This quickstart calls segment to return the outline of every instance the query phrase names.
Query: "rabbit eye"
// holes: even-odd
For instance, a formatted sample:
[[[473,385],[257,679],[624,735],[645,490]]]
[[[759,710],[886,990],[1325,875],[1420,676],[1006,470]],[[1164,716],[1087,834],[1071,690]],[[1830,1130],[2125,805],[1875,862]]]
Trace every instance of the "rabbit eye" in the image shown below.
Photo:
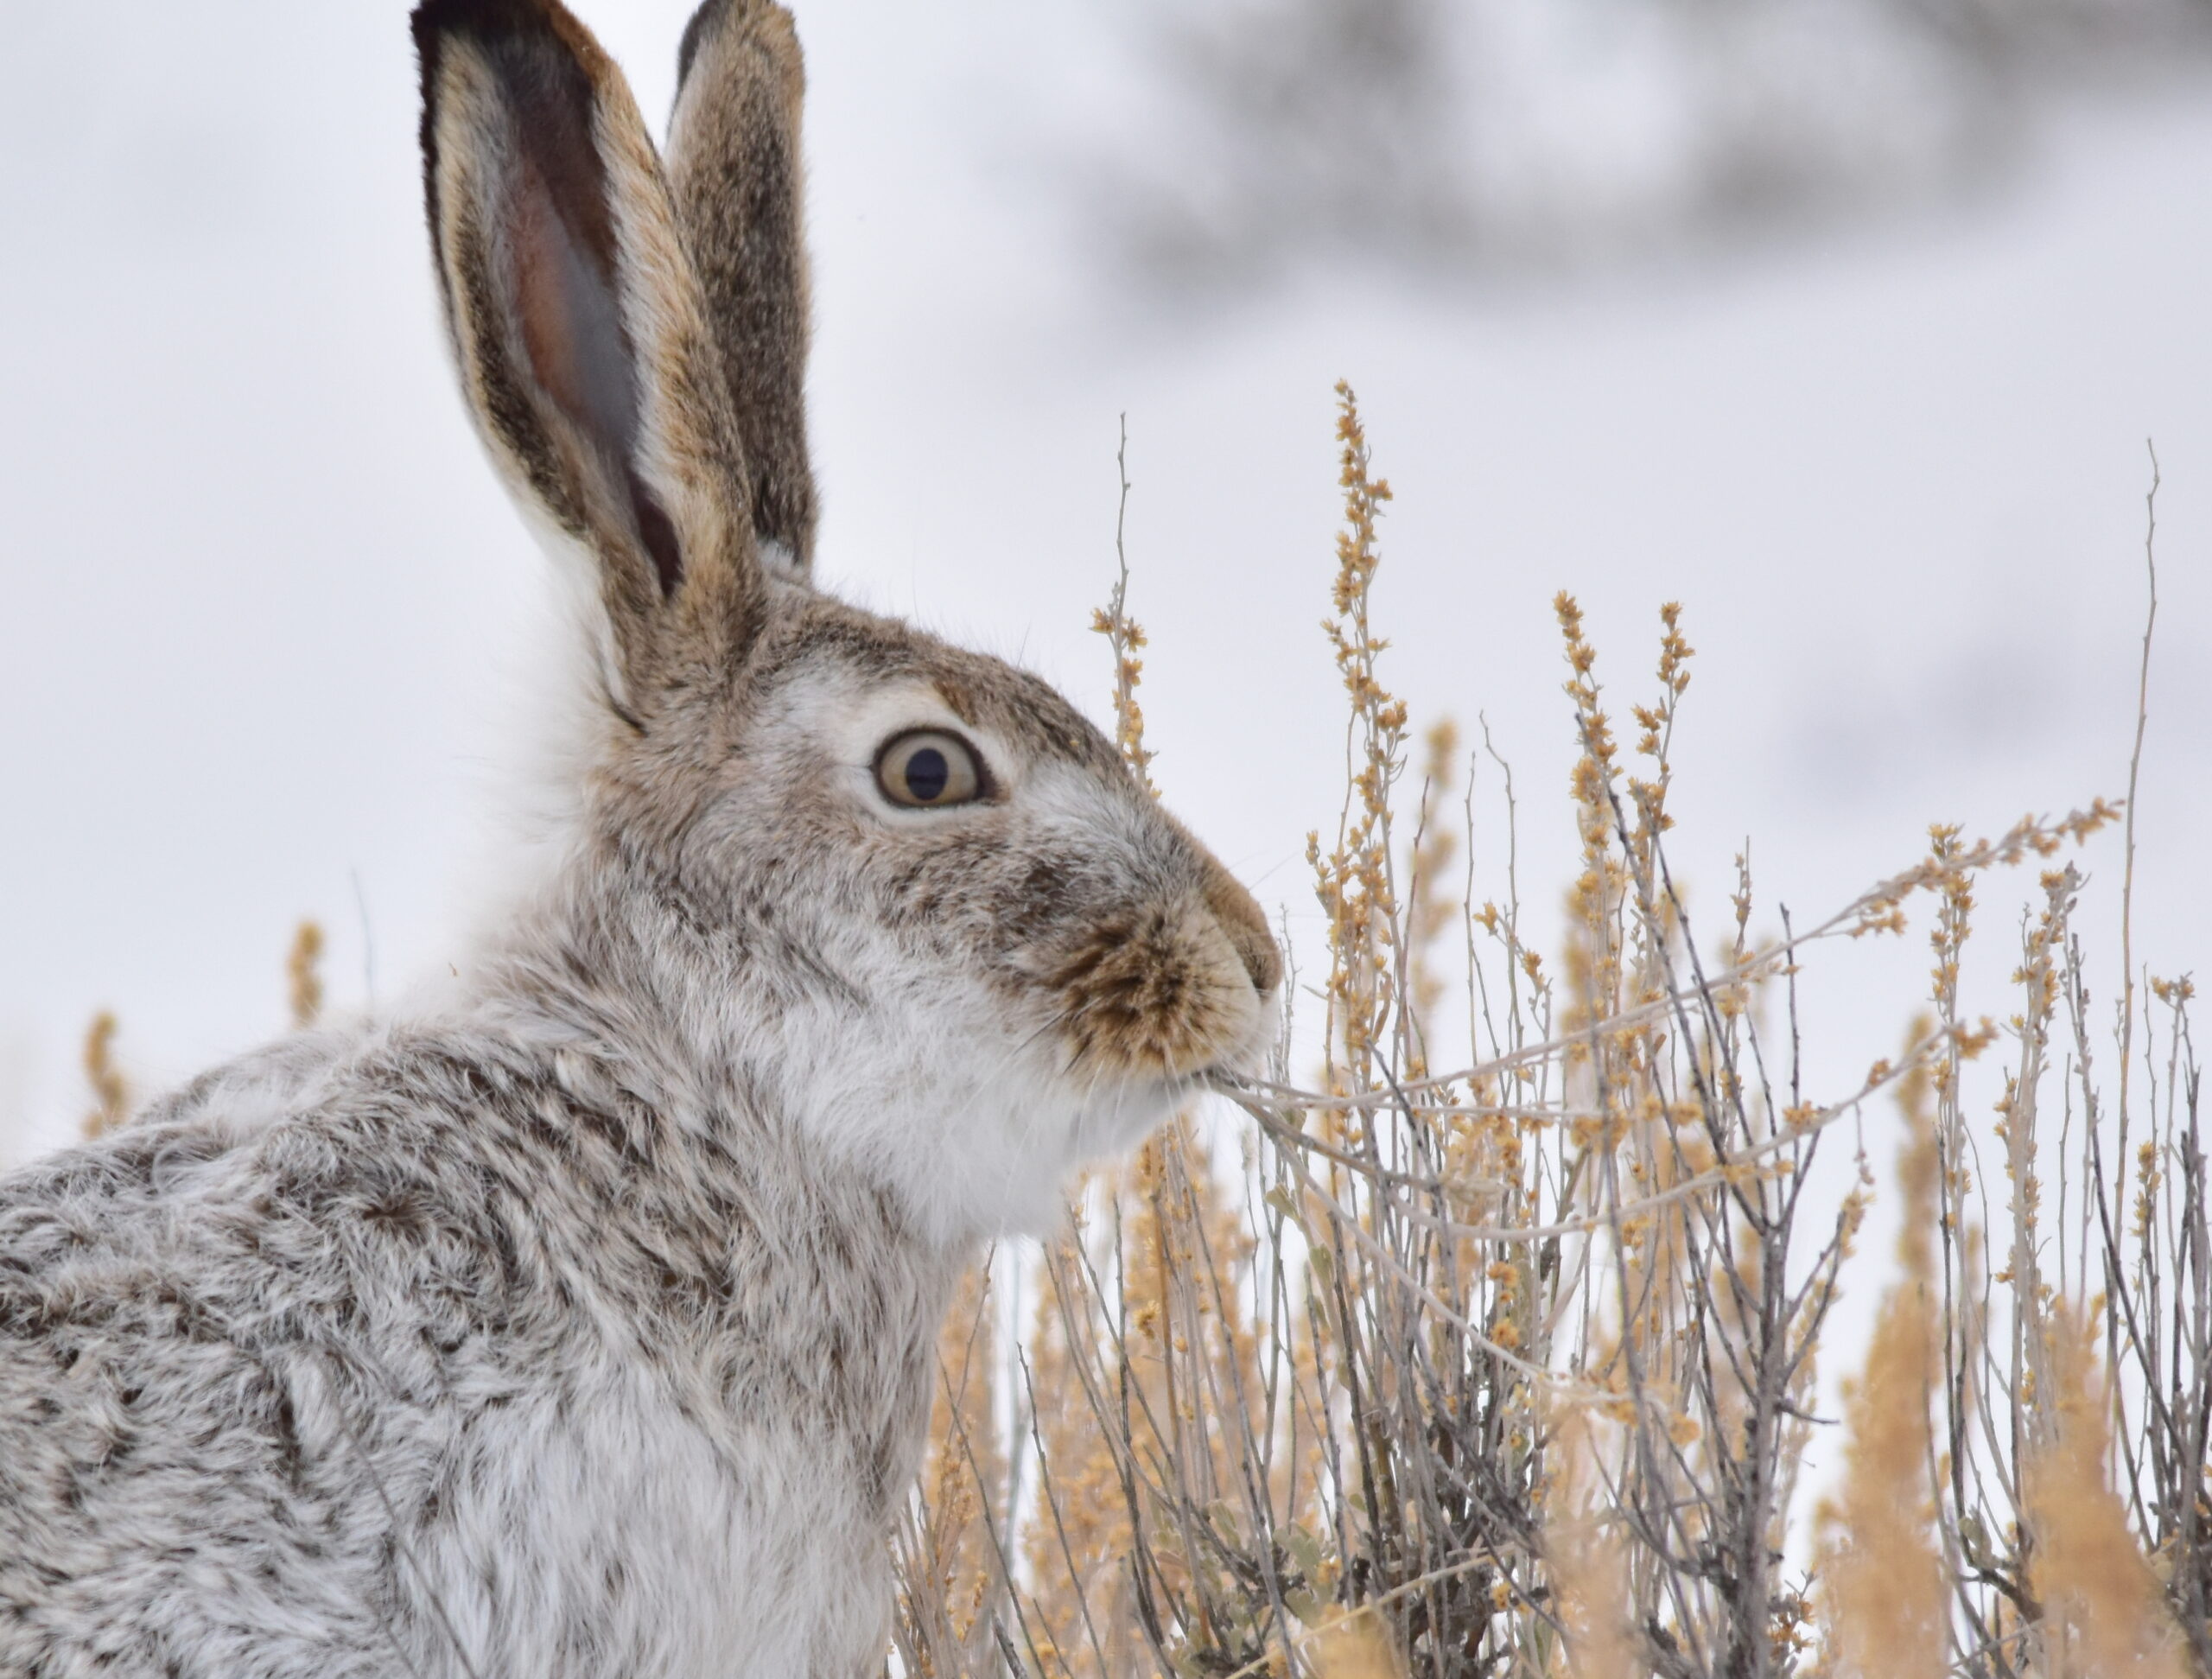
[[[884,795],[897,805],[918,808],[938,808],[969,804],[982,796],[987,785],[982,766],[975,750],[957,736],[940,730],[917,730],[894,737],[877,755],[876,779]]]

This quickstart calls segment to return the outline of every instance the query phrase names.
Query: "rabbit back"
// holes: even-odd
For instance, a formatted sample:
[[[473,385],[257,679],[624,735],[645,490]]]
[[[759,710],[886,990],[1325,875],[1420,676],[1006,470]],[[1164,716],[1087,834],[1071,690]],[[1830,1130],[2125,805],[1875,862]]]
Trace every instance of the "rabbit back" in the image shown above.
[[[394,1670],[391,1640],[379,1628],[380,1593],[370,1589],[386,1523],[345,1493],[355,1477],[319,1447],[317,1377],[290,1349],[255,1348],[277,1315],[305,1313],[309,1288],[329,1299],[340,1278],[327,1263],[291,1277],[272,1252],[251,1263],[240,1253],[264,1224],[242,1213],[256,1198],[242,1149],[210,1126],[148,1123],[13,1176],[0,1186],[0,1671],[45,1675],[99,1671],[289,1673],[373,1674]]]
[[[816,1205],[798,1243],[748,1238],[742,1204],[804,1205],[810,1191],[762,1176],[639,1187],[639,1160],[659,1157],[649,1114],[581,1103],[548,1063],[459,1058],[451,1044],[375,1051],[311,1080],[305,1107],[238,1125],[207,1094],[0,1183],[0,1673],[263,1676],[667,1674],[859,1672],[883,1644],[888,1607],[875,1561],[892,1499],[911,1473],[927,1334],[881,1335],[881,1324],[932,1325],[948,1278],[871,1249],[868,1211]],[[726,1257],[711,1274],[686,1267],[686,1212],[714,1222]]]

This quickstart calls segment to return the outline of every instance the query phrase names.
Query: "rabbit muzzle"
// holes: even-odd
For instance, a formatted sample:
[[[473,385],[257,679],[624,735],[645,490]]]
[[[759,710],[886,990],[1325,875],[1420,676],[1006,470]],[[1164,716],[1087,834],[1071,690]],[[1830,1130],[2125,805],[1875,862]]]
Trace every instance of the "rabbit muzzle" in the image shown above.
[[[1105,916],[1065,954],[1047,976],[1074,1072],[1085,1075],[1173,1081],[1220,1071],[1242,1071],[1264,1046],[1277,998],[1282,964],[1257,905],[1224,868],[1207,857],[1203,881],[1197,891]]]

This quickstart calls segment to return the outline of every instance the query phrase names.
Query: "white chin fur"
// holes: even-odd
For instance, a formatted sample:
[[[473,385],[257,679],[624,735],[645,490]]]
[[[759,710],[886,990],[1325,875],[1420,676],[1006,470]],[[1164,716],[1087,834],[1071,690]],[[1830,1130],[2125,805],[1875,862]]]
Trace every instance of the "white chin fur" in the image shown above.
[[[1096,1097],[1077,1113],[1071,1132],[1075,1164],[1078,1166],[1129,1152],[1170,1117],[1192,1092],[1189,1080],[1153,1079],[1135,1081],[1123,1086],[1110,1098]]]
[[[947,1243],[1048,1232],[1057,1225],[1071,1179],[1081,1167],[1132,1149],[1198,1092],[1198,1078],[1154,1074],[1082,1075],[1069,1072],[1065,1045],[1007,1021],[1001,1003],[980,995],[963,998],[941,992],[899,1019],[876,1018],[874,1031],[856,1032],[844,1021],[820,1056],[784,1061],[785,1086],[814,1135],[898,1192],[932,1238]],[[1249,1025],[1254,1040],[1265,1037],[1268,1013],[1253,999]],[[869,1039],[868,1053],[855,1053],[856,1042]]]
[[[1077,1080],[1065,1072],[1059,1046],[1009,1029],[1002,1013],[986,1024],[987,998],[939,998],[902,1020],[877,1019],[874,1032],[854,1033],[849,1021],[820,1055],[779,1057],[779,1080],[789,1110],[810,1135],[896,1192],[931,1240],[951,1243],[1048,1231],[1056,1224],[1072,1173],[1088,1161],[1128,1148],[1170,1116],[1188,1082],[1153,1078]],[[850,1047],[862,1036],[874,1039],[866,1056]]]
[[[903,1179],[915,1209],[938,1238],[953,1241],[1046,1233],[1057,1224],[1070,1181],[1084,1164],[1129,1149],[1172,1115],[1177,1086],[1151,1079],[1082,1091],[1035,1087],[979,1092],[974,1106],[924,1143],[933,1126],[916,1125]]]

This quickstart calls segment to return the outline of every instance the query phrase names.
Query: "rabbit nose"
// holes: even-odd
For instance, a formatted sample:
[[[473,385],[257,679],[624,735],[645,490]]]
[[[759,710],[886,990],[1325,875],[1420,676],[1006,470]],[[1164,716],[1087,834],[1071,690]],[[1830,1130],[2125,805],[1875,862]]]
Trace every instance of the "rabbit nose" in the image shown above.
[[[1232,931],[1232,936],[1256,992],[1265,998],[1273,993],[1280,981],[1282,965],[1279,952],[1271,937],[1263,932],[1255,938]]]
[[[1263,998],[1272,994],[1282,977],[1282,961],[1261,909],[1248,892],[1216,861],[1208,856],[1204,894],[1207,906],[1236,948],[1256,992]]]

